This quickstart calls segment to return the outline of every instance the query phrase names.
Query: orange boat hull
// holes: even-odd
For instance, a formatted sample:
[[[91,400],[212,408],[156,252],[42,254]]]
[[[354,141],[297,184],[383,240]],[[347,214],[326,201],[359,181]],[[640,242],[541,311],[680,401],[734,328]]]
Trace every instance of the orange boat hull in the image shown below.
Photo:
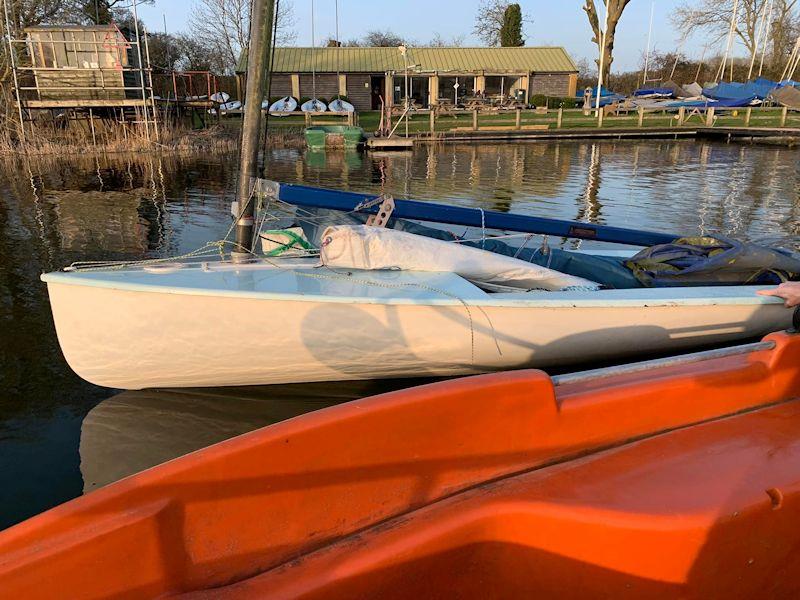
[[[800,402],[794,399],[800,386],[800,336],[775,334],[775,349],[694,364],[558,386],[537,370],[462,379],[369,398],[306,415],[202,450],[99,490],[0,533],[0,597],[10,597],[140,597],[180,594],[216,597],[431,597],[498,598],[525,595],[572,597],[774,597],[800,594],[797,515],[800,480]]]

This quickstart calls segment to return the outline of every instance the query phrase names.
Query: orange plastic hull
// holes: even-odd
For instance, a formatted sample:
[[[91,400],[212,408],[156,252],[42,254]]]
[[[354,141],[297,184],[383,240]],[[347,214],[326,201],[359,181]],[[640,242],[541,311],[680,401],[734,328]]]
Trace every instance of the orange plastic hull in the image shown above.
[[[204,597],[446,597],[483,598],[531,595],[570,597],[774,597],[800,594],[798,521],[800,473],[800,402],[793,399],[800,386],[800,337],[776,333],[774,350],[554,388],[544,372],[524,371],[462,379],[365,399],[310,414],[205,449],[122,481],[40,515],[0,534],[0,597],[102,597],[145,597],[186,593]]]

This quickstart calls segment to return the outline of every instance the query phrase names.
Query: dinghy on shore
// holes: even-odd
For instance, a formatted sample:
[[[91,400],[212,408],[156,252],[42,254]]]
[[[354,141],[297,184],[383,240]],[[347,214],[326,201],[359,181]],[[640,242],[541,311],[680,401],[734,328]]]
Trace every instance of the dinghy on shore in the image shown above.
[[[324,112],[328,110],[327,105],[323,102],[315,98],[314,98],[307,101],[301,105],[301,111],[306,112]]]
[[[270,242],[269,256],[236,262],[228,260],[163,261],[141,264],[102,264],[45,275],[60,345],[70,366],[84,379],[111,388],[222,386],[423,376],[452,376],[537,366],[567,365],[704,346],[760,336],[787,326],[791,314],[778,300],[755,295],[760,286],[709,286],[621,289],[598,289],[605,276],[593,265],[568,277],[515,258],[457,244],[417,236],[410,241],[369,242],[367,255],[358,250],[370,236],[335,251],[324,233],[321,269],[318,255],[277,257],[280,240]],[[420,216],[443,223],[504,228],[648,246],[673,240],[675,236],[396,199],[395,217]],[[270,183],[273,195],[268,202],[349,210],[366,203],[366,214],[379,211],[373,196]],[[564,253],[566,262],[579,263],[580,254]],[[432,248],[414,257],[414,249]],[[303,253],[305,242],[292,251]]]
[[[8,598],[88,597],[323,598],[327,600],[361,598],[791,598],[800,595],[797,513],[800,470],[800,336],[780,332],[749,346],[552,378],[537,370],[496,374],[439,383],[351,402],[286,421],[201,450],[107,486],[0,533],[0,588]]]
[[[330,102],[328,107],[330,111],[335,112],[355,112],[355,107],[350,103],[340,98],[336,98]]]
[[[286,116],[297,109],[297,101],[292,97],[288,96],[280,99],[273,103],[269,108],[270,115],[275,116]]]

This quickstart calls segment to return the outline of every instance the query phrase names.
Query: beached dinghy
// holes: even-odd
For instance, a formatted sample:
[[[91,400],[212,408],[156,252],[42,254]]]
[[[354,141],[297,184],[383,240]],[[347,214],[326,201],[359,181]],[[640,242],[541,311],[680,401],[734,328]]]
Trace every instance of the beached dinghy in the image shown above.
[[[230,99],[230,95],[225,92],[218,92],[213,94],[208,98],[213,102],[219,104],[223,104],[227,103]]]
[[[270,115],[275,116],[286,116],[297,109],[297,101],[291,95],[280,99],[273,103],[269,108]]]
[[[350,103],[340,98],[336,98],[330,102],[328,107],[330,111],[335,112],[355,112],[354,106]]]
[[[301,105],[301,111],[306,112],[325,112],[328,108],[326,104],[315,98],[314,98],[307,101]]]
[[[430,385],[339,405],[243,435],[112,484],[0,533],[0,595],[10,598],[88,597],[287,598],[401,598],[794,598],[800,595],[799,511],[800,503],[800,336],[781,333],[744,347],[550,379],[539,370],[496,374]]]
[[[756,296],[757,286],[739,286],[596,289],[602,278],[570,277],[517,259],[420,236],[400,239],[399,232],[378,228],[382,235],[335,236],[338,244],[323,241],[323,269],[318,257],[295,257],[304,247],[291,243],[293,256],[279,257],[277,250],[286,238],[270,239],[269,257],[240,262],[221,260],[104,266],[45,274],[60,345],[70,366],[84,379],[106,387],[132,389],[155,387],[222,386],[422,376],[452,376],[534,366],[568,365],[655,352],[672,351],[757,337],[788,326],[790,314],[777,299]],[[423,214],[435,221],[471,226],[477,225],[647,245],[673,236],[419,202],[396,200],[394,204],[397,217]],[[282,184],[276,195],[299,206],[311,201],[329,208],[367,198],[376,212],[375,198]],[[370,252],[357,252],[369,240]]]

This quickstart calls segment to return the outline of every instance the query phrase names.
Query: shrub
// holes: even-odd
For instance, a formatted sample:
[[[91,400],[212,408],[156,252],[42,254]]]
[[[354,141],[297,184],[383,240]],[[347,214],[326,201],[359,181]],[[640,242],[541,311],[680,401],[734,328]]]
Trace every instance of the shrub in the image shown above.
[[[530,102],[533,106],[538,107],[544,107],[548,106],[548,99],[546,95],[540,94],[535,94],[530,98]]]

